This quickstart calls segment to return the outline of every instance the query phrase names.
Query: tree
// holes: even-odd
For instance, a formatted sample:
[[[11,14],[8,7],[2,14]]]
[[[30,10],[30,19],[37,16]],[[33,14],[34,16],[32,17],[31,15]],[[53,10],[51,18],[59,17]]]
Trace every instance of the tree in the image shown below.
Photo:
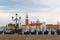
[[[15,26],[15,24],[11,23],[9,23],[8,26]]]

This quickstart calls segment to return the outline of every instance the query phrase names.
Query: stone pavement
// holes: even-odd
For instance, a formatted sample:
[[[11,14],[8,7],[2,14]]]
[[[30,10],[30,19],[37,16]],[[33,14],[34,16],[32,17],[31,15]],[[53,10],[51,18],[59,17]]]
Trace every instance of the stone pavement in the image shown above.
[[[0,40],[60,40],[60,35],[10,35],[6,34],[8,35],[4,34],[5,35],[0,34]]]

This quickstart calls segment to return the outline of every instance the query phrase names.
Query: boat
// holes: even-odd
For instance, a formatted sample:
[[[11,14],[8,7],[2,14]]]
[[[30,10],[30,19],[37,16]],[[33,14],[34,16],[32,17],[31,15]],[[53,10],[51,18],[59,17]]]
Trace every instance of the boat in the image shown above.
[[[14,34],[14,31],[10,29],[5,29],[4,32],[4,34]]]
[[[44,34],[48,34],[49,32],[50,31],[46,29],[44,32]]]
[[[33,27],[30,31],[31,34],[36,34],[36,29],[34,28]]]
[[[43,34],[43,32],[40,28],[38,31],[38,34]]]
[[[60,30],[58,29],[56,29],[56,33],[59,34],[60,34]]]
[[[18,34],[22,34],[22,29],[18,29],[17,32]]]
[[[51,29],[51,34],[55,34],[55,30],[53,29]]]
[[[28,29],[24,29],[24,34],[30,34],[30,30]]]
[[[2,34],[4,30],[1,28],[0,29],[0,34]]]

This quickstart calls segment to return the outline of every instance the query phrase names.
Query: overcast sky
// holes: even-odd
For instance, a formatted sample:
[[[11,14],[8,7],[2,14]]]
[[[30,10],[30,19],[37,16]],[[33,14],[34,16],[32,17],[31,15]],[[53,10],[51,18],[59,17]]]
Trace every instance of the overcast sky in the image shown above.
[[[17,15],[23,17],[21,18],[21,22],[24,23],[26,12],[28,13],[30,21],[36,21],[38,18],[40,22],[45,22],[51,24],[56,24],[58,20],[60,23],[60,0],[0,0],[0,26],[5,25],[12,22],[11,17],[12,16],[16,17],[15,16],[15,14],[18,13],[20,15]]]

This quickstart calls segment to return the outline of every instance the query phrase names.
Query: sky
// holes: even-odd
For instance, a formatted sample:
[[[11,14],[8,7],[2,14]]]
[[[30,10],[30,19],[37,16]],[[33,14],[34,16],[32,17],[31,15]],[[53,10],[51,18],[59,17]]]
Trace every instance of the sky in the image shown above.
[[[21,16],[21,19],[20,21],[23,25],[25,21],[26,12],[27,14],[28,12],[29,20],[29,21],[33,21],[33,22],[37,20],[38,18],[40,22],[46,22],[46,24],[56,24],[58,20],[60,23],[60,0],[0,0],[0,26],[3,26],[8,24],[9,23],[14,23],[14,20],[13,22],[11,17],[14,16],[15,17],[16,12],[18,15],[18,17]]]

